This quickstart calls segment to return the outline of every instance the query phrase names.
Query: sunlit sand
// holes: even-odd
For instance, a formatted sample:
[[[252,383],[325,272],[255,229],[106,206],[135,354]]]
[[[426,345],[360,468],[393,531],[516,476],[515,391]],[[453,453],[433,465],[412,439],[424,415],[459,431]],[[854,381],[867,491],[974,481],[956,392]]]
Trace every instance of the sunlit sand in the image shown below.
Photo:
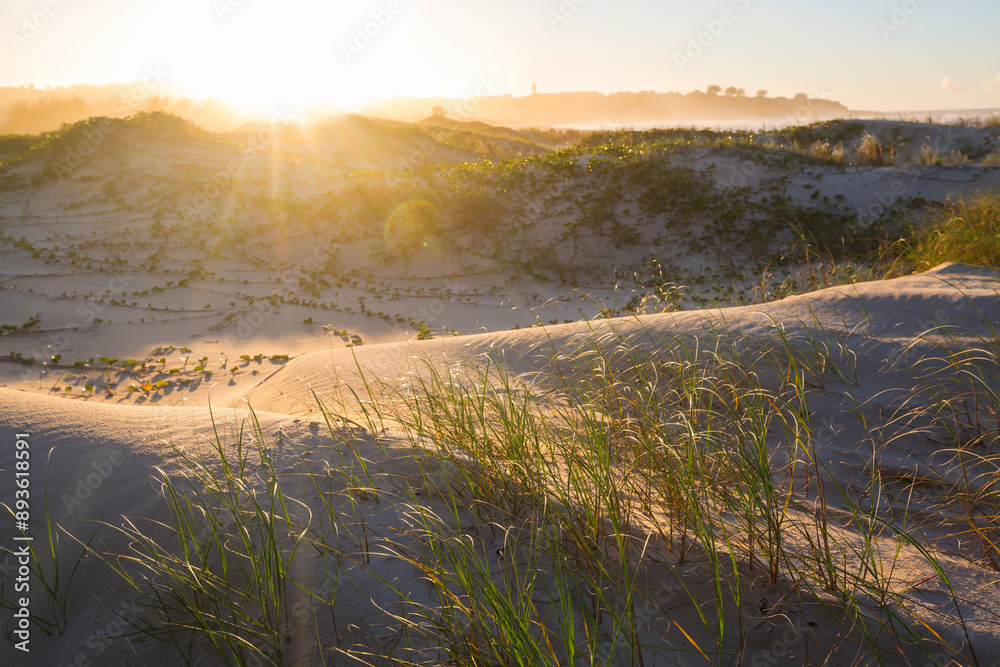
[[[975,200],[1000,184],[998,129],[877,121],[844,121],[769,132],[671,131],[586,133],[501,128],[432,118],[413,124],[348,116],[306,127],[263,123],[222,135],[160,112],[64,129],[44,146],[7,145],[1,202],[0,395],[5,432],[30,434],[31,526],[0,523],[5,637],[15,639],[14,537],[33,535],[31,654],[0,644],[2,664],[175,664],[441,664],[460,657],[486,664],[777,664],[869,664],[874,650],[885,664],[921,664],[937,659],[998,665],[997,428],[1000,273],[958,262],[920,268],[900,254],[876,258],[877,238],[901,238],[901,220],[929,220],[949,198]],[[0,498],[13,509],[15,482],[9,457],[0,476]]]

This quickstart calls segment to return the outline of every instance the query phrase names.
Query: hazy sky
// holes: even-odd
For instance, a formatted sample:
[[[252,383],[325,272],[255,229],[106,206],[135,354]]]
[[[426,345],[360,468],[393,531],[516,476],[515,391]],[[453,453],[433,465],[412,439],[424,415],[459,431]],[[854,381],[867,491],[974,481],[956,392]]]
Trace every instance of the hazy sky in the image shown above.
[[[0,0],[0,85],[60,85],[133,81],[157,71],[164,91],[219,97],[259,108],[324,99],[349,107],[377,95],[469,97],[482,94],[527,94],[534,79],[542,92],[565,90],[646,90],[687,92],[713,83],[789,96],[802,92],[836,99],[857,110],[909,110],[1000,107],[1000,0],[479,0]]]

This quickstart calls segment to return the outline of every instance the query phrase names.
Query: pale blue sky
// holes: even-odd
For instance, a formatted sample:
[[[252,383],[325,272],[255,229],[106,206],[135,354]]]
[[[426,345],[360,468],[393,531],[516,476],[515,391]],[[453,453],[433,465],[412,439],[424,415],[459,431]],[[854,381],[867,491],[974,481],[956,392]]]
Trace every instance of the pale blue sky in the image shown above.
[[[718,0],[699,2],[672,0],[164,0],[4,0],[0,6],[0,85],[59,85],[140,80],[150,66],[166,74],[166,90],[201,96],[213,95],[261,107],[323,98],[346,106],[388,94],[470,96],[484,92],[526,94],[536,79],[541,90],[646,90],[686,92],[713,84],[770,90],[772,95],[819,94],[837,99],[854,109],[901,110],[1000,107],[1000,2],[993,0]],[[369,24],[370,36],[358,37],[358,30],[380,17],[385,25]]]

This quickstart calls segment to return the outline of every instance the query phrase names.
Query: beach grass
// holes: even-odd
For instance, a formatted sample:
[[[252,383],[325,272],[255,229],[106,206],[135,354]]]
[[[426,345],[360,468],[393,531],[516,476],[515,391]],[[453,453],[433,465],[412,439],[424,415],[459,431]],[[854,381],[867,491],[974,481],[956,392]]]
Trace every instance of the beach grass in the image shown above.
[[[316,652],[365,664],[656,664],[660,658],[695,664],[758,664],[779,649],[800,664],[851,664],[848,645],[885,658],[886,664],[932,662],[942,653],[962,664],[976,664],[974,646],[934,628],[953,623],[912,591],[933,588],[959,608],[964,600],[932,542],[972,536],[969,558],[996,563],[996,412],[1000,389],[995,369],[996,337],[980,338],[979,352],[955,346],[964,339],[936,337],[914,394],[954,438],[954,462],[941,468],[952,506],[965,508],[962,528],[941,536],[906,508],[894,514],[878,473],[880,459],[900,436],[874,435],[858,455],[870,463],[860,491],[845,482],[821,452],[831,432],[813,421],[810,404],[851,383],[857,369],[831,333],[811,322],[793,337],[774,321],[775,335],[746,342],[717,324],[702,341],[665,336],[633,320],[596,321],[569,347],[554,348],[539,370],[517,373],[498,351],[478,365],[424,364],[400,383],[367,378],[361,390],[336,405],[325,399],[321,409],[329,435],[320,461],[311,445],[295,475],[281,472],[275,448],[252,417],[230,438],[217,431],[213,455],[204,461],[179,452],[154,475],[173,518],[155,526],[132,520],[115,528],[133,545],[129,553],[97,553],[128,585],[157,622],[135,627],[135,633],[171,642],[185,655],[196,643],[232,664],[294,664],[287,646],[295,622],[314,629]],[[352,563],[395,592],[399,604],[378,609],[384,628],[337,629],[336,596],[301,574],[300,561],[321,556],[328,577],[337,580],[343,563]],[[410,582],[389,577],[374,564],[389,555],[412,569]],[[370,514],[385,502],[400,505],[407,520],[390,526]],[[382,451],[383,460],[409,460],[409,473],[386,476],[370,453]],[[289,620],[292,593],[309,600],[314,618]],[[774,627],[790,627],[792,640],[777,646],[767,638]],[[372,436],[377,433],[397,435],[394,449]]]
[[[360,663],[496,665],[635,664],[863,664],[869,654],[886,664],[980,664],[966,612],[969,592],[951,580],[954,557],[990,573],[1000,570],[1000,457],[997,452],[1000,342],[993,319],[970,300],[964,311],[985,333],[932,324],[885,373],[909,373],[911,387],[883,422],[870,422],[872,399],[854,398],[859,360],[842,336],[817,322],[769,322],[768,334],[749,339],[707,315],[701,336],[671,336],[638,315],[677,308],[669,269],[653,278],[629,266],[642,297],[629,290],[624,307],[596,306],[593,311],[634,317],[587,320],[569,344],[538,344],[528,366],[509,348],[458,365],[421,360],[411,374],[395,380],[365,374],[340,397],[312,395],[325,430],[322,444],[296,442],[266,432],[252,410],[231,430],[216,426],[199,454],[187,442],[167,442],[152,479],[166,514],[101,525],[122,548],[75,533],[75,543],[46,515],[47,549],[32,549],[31,571],[45,592],[47,610],[33,621],[51,636],[63,632],[84,553],[115,573],[125,601],[142,609],[118,640],[164,642],[186,664],[209,652],[225,665],[301,664],[314,659]],[[817,197],[815,205],[794,201],[776,185],[764,195],[734,184],[729,189],[669,157],[706,148],[758,165],[788,170],[828,163],[877,167],[895,163],[896,147],[853,124],[821,125],[777,136],[792,143],[762,147],[752,134],[686,130],[595,133],[552,152],[497,136],[427,130],[445,145],[498,159],[450,165],[407,164],[398,180],[357,170],[343,192],[318,204],[275,199],[264,203],[307,220],[350,218],[377,236],[394,209],[412,200],[435,200],[450,233],[536,225],[535,217],[567,218],[558,241],[588,239],[618,248],[643,245],[623,207],[673,233],[698,253],[718,242],[747,251],[760,278],[757,293],[740,299],[759,303],[834,285],[928,269],[948,260],[1000,268],[1000,200],[995,195],[917,208],[923,218],[901,219],[893,207],[867,228],[841,202]],[[208,372],[203,364],[169,369],[165,352],[157,369],[106,357],[72,365],[102,375],[110,396],[113,377],[143,377],[148,393]],[[816,420],[817,405],[839,400],[861,435],[850,444],[850,476],[824,453],[840,430]],[[493,249],[491,258],[562,279],[582,270],[514,245]],[[940,443],[939,458],[905,471],[889,462],[904,442],[920,437]],[[307,297],[269,295],[268,302],[323,308],[320,289],[331,287],[318,265],[300,279]],[[54,151],[88,127],[83,124],[30,145],[18,137],[0,143],[11,152]],[[362,590],[366,624],[344,622],[345,598]],[[375,123],[371,132],[415,136],[415,129]],[[179,289],[202,277],[198,269],[164,286]],[[426,321],[409,318],[421,341],[432,336]],[[10,236],[7,241],[40,257],[42,248]],[[252,365],[248,354],[243,365],[221,364],[233,375]],[[0,605],[15,607],[8,588]]]
[[[946,261],[958,262],[987,267],[1000,267],[1000,196],[993,194],[966,200],[952,201],[931,212],[929,219],[914,230],[912,237],[905,248],[905,254],[916,270],[925,270]]]

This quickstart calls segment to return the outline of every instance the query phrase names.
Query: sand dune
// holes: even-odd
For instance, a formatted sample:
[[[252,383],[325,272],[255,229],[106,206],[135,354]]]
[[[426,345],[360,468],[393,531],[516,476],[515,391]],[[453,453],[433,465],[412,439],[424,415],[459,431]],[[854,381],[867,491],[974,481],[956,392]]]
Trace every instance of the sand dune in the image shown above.
[[[657,350],[685,337],[711,347],[722,332],[750,350],[778,344],[775,326],[780,323],[789,339],[804,347],[808,331],[821,332],[823,342],[851,361],[856,375],[848,385],[833,379],[825,389],[812,388],[811,423],[832,425],[819,451],[833,482],[862,496],[872,464],[918,476],[928,473],[919,466],[934,467],[946,476],[958,471],[935,453],[941,448],[930,432],[876,448],[859,447],[866,439],[863,421],[871,428],[884,418],[886,408],[912,393],[917,357],[934,354],[932,327],[949,327],[956,336],[992,341],[989,327],[1000,327],[1000,275],[953,264],[914,277],[826,290],[763,306],[648,316],[449,339],[310,353],[290,362],[245,389],[282,479],[294,480],[303,472],[303,460],[320,460],[332,434],[320,428],[313,390],[332,405],[345,398],[336,388],[364,392],[361,375],[393,385],[433,363],[448,369],[482,367],[490,357],[507,359],[517,371],[553,376],[555,363],[567,374],[583,348],[627,342]],[[52,521],[64,531],[106,553],[129,553],[127,541],[112,528],[126,520],[171,520],[158,488],[156,468],[177,460],[179,451],[217,467],[211,414],[207,408],[137,407],[116,405],[113,400],[86,403],[19,391],[0,390],[6,431],[30,433],[35,511],[29,533],[42,540],[41,489],[47,487]],[[368,502],[362,512],[383,546],[369,545],[375,561],[345,567],[336,604],[339,627],[372,627],[385,622],[376,604],[391,605],[397,594],[378,580],[379,575],[402,587],[411,600],[433,605],[435,596],[412,565],[390,554],[399,547],[394,536],[409,525],[407,502],[391,500],[408,476],[406,439],[390,430],[360,436],[370,450],[356,453],[367,459],[387,503]],[[60,635],[47,637],[35,630],[30,656],[20,656],[6,643],[3,659],[36,665],[71,664],[78,654],[97,664],[131,664],[133,652],[147,663],[162,664],[178,659],[163,645],[134,641],[128,645],[94,638],[123,626],[113,615],[131,595],[120,579],[94,555],[84,555],[66,593],[66,618]],[[954,610],[941,588],[921,579],[934,575],[915,551],[905,548],[898,557],[896,578],[934,612],[943,614],[930,625],[957,647],[971,640],[981,664],[995,664],[997,572],[976,564],[967,545],[937,544],[971,631],[968,639],[949,627]],[[248,427],[248,410],[215,409],[225,448],[232,448],[234,429]],[[317,651],[312,620],[292,624],[288,651],[307,655]],[[68,568],[83,548],[62,534],[59,553]],[[763,651],[781,628],[751,636],[750,646]],[[299,566],[306,581],[317,575],[318,561],[306,556]],[[41,588],[31,589],[35,613],[49,614]],[[901,499],[885,502],[878,511],[900,519]],[[13,498],[13,479],[8,467],[0,488],[4,498]],[[648,653],[666,659],[676,648],[673,640]],[[823,629],[835,621],[814,610],[806,613]],[[6,523],[0,541],[13,545],[10,526]],[[670,630],[651,624],[649,643],[655,647],[654,634]],[[907,498],[909,517],[924,499]],[[843,500],[832,494],[828,501],[834,511]],[[325,620],[320,637],[334,636]],[[4,559],[7,573],[13,570],[13,555]],[[253,454],[247,464],[253,470],[259,463]],[[850,651],[836,654],[848,665]],[[778,590],[760,589],[766,599]]]
[[[246,152],[246,134],[213,135],[153,118],[150,126],[121,121],[96,153],[59,179],[45,175],[74,137],[45,159],[28,156],[9,167],[0,200],[2,247],[0,412],[5,440],[0,499],[15,512],[17,448],[30,452],[30,521],[26,531],[0,521],[3,664],[37,665],[443,663],[465,649],[502,664],[506,651],[544,650],[551,664],[715,664],[1000,664],[997,425],[1000,273],[958,263],[880,282],[835,272],[796,252],[796,234],[827,225],[838,234],[924,212],[924,202],[989,191],[1000,175],[986,157],[860,167],[804,155],[844,128],[825,128],[799,152],[762,133],[735,145],[713,134],[615,135],[611,143],[553,151],[554,134],[389,124],[355,118],[325,127],[320,137],[283,129],[264,150]],[[37,551],[30,560],[31,653],[17,651],[19,551],[26,532]],[[939,128],[870,122],[862,128],[886,142],[931,143]],[[962,129],[953,147],[989,143],[991,130]],[[203,631],[237,627],[235,644],[213,645]],[[845,151],[856,155],[863,138],[850,127]]]

